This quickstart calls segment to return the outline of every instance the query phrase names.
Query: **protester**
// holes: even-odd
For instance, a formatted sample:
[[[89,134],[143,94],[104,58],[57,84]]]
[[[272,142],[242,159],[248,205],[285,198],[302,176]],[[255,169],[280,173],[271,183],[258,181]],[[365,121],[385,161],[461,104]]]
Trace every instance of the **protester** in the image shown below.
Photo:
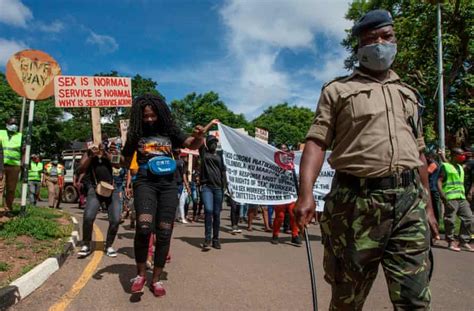
[[[86,204],[86,198],[87,194],[86,191],[87,191],[85,186],[83,184],[87,183],[84,178],[86,177],[85,173],[80,174],[78,173],[79,169],[79,165],[78,165],[74,173],[73,180],[73,185],[76,189],[79,195],[78,206],[79,209],[84,209]]]
[[[206,144],[199,149],[201,160],[200,180],[201,184],[201,195],[204,203],[205,217],[205,239],[202,245],[203,250],[208,250],[211,245],[211,235],[212,237],[212,247],[216,249],[221,249],[221,245],[219,239],[220,215],[222,208],[224,190],[226,187],[226,181],[225,168],[222,156],[217,153],[217,146],[218,140],[215,136],[209,135],[206,139]]]
[[[28,172],[28,177],[29,197],[29,201],[30,205],[36,206],[39,193],[41,189],[41,184],[43,177],[43,164],[41,161],[39,155],[33,154],[31,158],[30,168]]]
[[[203,204],[200,193],[201,193],[201,189],[199,177],[200,174],[198,170],[194,169],[192,175],[192,180],[190,186],[191,190],[191,194],[193,205],[193,219],[192,217],[193,222],[197,222],[200,216],[201,216],[201,212],[203,208]]]
[[[226,194],[228,200],[228,204],[231,208],[230,212],[231,224],[231,234],[235,234],[240,233],[243,231],[238,227],[240,212],[241,204],[238,203],[234,201],[231,197],[230,193],[229,192],[227,196]]]
[[[240,218],[239,222],[246,223],[248,222],[248,208],[249,210],[248,204],[242,204],[240,207]]]
[[[397,74],[390,69],[398,49],[391,14],[384,10],[373,10],[364,15],[352,28],[352,34],[358,41],[357,57],[360,65],[349,76],[338,78],[323,87],[313,123],[308,133],[300,167],[300,189],[296,208],[297,222],[302,230],[312,220],[315,209],[313,186],[323,164],[326,149],[331,148],[332,152],[328,160],[336,172],[331,191],[326,198],[321,224],[322,238],[324,246],[324,261],[325,279],[331,284],[332,294],[329,310],[361,310],[381,264],[385,274],[391,301],[395,310],[430,310],[431,295],[429,285],[432,266],[430,251],[430,223],[433,237],[439,239],[437,225],[430,200],[426,160],[422,152],[425,147],[419,110],[420,104],[414,89],[401,82]]]
[[[79,174],[85,173],[87,177],[87,193],[86,206],[84,210],[83,229],[83,244],[78,254],[82,258],[86,257],[92,252],[91,245],[93,226],[101,204],[105,204],[107,207],[109,225],[104,250],[107,256],[112,257],[117,257],[117,253],[112,246],[118,231],[121,210],[119,194],[113,185],[113,176],[112,169],[120,167],[118,163],[112,163],[112,156],[118,152],[113,142],[107,150],[103,144],[98,145],[92,144],[90,147],[83,155],[80,163]]]
[[[174,156],[176,163],[175,177],[177,182],[178,188],[178,196],[179,200],[178,207],[178,221],[185,224],[189,222],[186,219],[187,215],[185,212],[185,206],[188,195],[191,193],[186,174],[185,162],[181,159],[180,154],[180,150],[174,150]]]
[[[6,209],[4,210],[8,216],[11,213],[15,196],[15,192],[18,181],[21,168],[22,154],[22,133],[18,132],[18,123],[16,118],[9,118],[6,123],[6,130],[0,130],[0,147],[3,152],[3,169],[0,173],[0,201],[3,202],[4,192],[6,192],[4,204]]]
[[[273,218],[274,208],[273,206],[269,206],[267,207],[268,213],[268,220],[269,228],[272,229],[273,227]]]
[[[279,235],[282,223],[284,222],[285,212],[288,212],[290,220],[291,236],[291,243],[297,245],[301,245],[302,243],[301,239],[299,235],[299,231],[294,218],[294,210],[295,204],[291,203],[289,204],[285,204],[274,206],[275,212],[275,219],[273,225],[273,234],[271,242],[273,244],[279,244]]]
[[[59,208],[61,200],[60,196],[62,192],[61,190],[64,186],[64,166],[61,164],[59,162],[58,156],[54,156],[51,162],[45,165],[44,170],[44,179],[42,183],[47,186],[48,190],[48,206],[51,208]]]
[[[125,203],[124,207],[126,212],[126,216],[124,217],[130,216],[130,228],[133,229],[136,227],[136,213],[134,205],[133,188],[132,184],[136,179],[139,168],[137,161],[137,153],[135,152],[132,158],[129,168],[126,181],[125,192]]]
[[[288,224],[284,226],[285,233],[290,227],[290,232],[292,237],[291,242],[296,245],[301,245],[302,243],[301,239],[299,236],[299,231],[296,224],[294,217],[294,209],[295,205],[293,202],[289,204],[285,204],[274,206],[275,214],[275,220],[273,226],[273,234],[271,242],[273,244],[279,244],[279,235],[281,228],[281,226],[287,215],[288,219]],[[289,152],[290,150],[286,144],[281,144],[279,147],[280,150],[284,152]]]
[[[114,183],[115,190],[118,194],[119,198],[119,202],[120,212],[121,213],[123,209],[124,195],[125,197],[124,192],[128,170],[127,169],[122,167],[118,168],[112,168],[113,181],[113,185]]]
[[[448,242],[448,249],[455,251],[459,251],[463,250],[473,252],[474,250],[469,244],[471,237],[471,232],[472,212],[470,208],[469,203],[466,199],[464,184],[464,169],[462,164],[466,161],[466,157],[462,149],[458,148],[451,149],[451,163],[445,162],[442,164],[438,179],[438,191],[445,208],[444,218],[446,238]],[[454,235],[454,231],[456,215],[461,219],[461,224],[459,233],[460,247],[455,244]]]
[[[266,206],[263,206],[254,204],[250,204],[248,207],[248,215],[247,230],[249,231],[253,231],[253,220],[257,217],[258,213],[258,209],[261,209],[263,217],[264,225],[264,231],[267,232],[272,232],[272,230],[269,225],[268,216],[268,210]]]
[[[432,202],[434,214],[438,223],[442,214],[442,210],[440,197],[437,184],[440,171],[440,166],[435,157],[435,153],[432,152],[427,155],[427,162],[428,166],[427,170],[429,175],[429,180],[431,200]]]
[[[466,193],[466,198],[470,204],[471,211],[474,216],[474,154],[472,146],[471,148],[466,148],[466,154],[467,158],[464,166],[465,168],[465,176],[464,185]],[[471,239],[474,239],[474,219],[471,222]]]
[[[187,137],[177,126],[166,103],[160,96],[147,94],[135,98],[132,104],[129,129],[126,143],[123,152],[125,166],[129,165],[136,151],[139,168],[137,176],[133,185],[134,203],[137,215],[137,221],[136,232],[134,241],[135,259],[137,266],[137,276],[132,280],[131,293],[137,293],[142,292],[146,281],[146,262],[150,236],[153,231],[156,235],[155,254],[151,289],[155,296],[164,296],[166,292],[160,279],[169,249],[178,200],[177,193],[177,185],[174,173],[176,163],[172,160],[172,149],[181,148],[197,149],[202,145],[205,132],[210,128],[211,124],[203,128],[199,126],[195,127],[192,136]]]

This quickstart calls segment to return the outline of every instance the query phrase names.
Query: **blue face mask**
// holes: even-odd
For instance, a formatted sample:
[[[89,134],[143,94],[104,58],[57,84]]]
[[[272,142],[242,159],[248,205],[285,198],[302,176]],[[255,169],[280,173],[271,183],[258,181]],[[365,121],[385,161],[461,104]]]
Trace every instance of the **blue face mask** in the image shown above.
[[[364,67],[373,71],[384,71],[388,70],[391,66],[394,60],[397,53],[397,44],[393,43],[378,43],[364,46],[358,49],[357,56],[360,64]]]

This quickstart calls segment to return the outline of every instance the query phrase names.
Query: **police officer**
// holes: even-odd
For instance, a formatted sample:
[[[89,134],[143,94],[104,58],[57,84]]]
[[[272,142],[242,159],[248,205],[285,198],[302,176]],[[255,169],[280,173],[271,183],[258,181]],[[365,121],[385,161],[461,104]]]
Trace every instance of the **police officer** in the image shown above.
[[[470,208],[468,200],[466,200],[466,193],[464,183],[464,177],[465,173],[463,165],[466,160],[466,156],[461,148],[453,148],[451,151],[451,163],[446,161],[442,164],[437,183],[439,195],[444,204],[445,210],[444,219],[446,238],[448,242],[448,249],[455,251],[466,250],[464,251],[474,252],[474,249],[468,244],[471,239],[471,232],[472,212]],[[460,248],[456,245],[454,237],[456,214],[461,220],[461,225],[459,231]]]
[[[36,154],[32,154],[31,159],[30,168],[28,172],[28,181],[30,204],[36,206],[39,195],[41,188],[41,184],[43,177],[42,178],[43,168],[43,164],[40,160],[40,157]]]
[[[331,191],[327,196],[321,224],[324,247],[324,262],[325,278],[332,287],[331,310],[361,310],[381,264],[385,273],[391,300],[396,310],[429,309],[431,297],[429,287],[431,263],[429,223],[434,237],[438,237],[438,230],[429,198],[426,159],[421,151],[425,148],[421,122],[418,112],[420,106],[416,90],[402,83],[398,75],[390,69],[397,51],[396,38],[390,13],[384,10],[372,10],[365,15],[353,26],[352,33],[358,40],[357,56],[359,65],[350,76],[337,79],[327,84],[323,88],[313,123],[307,135],[300,171],[300,191],[296,209],[297,222],[301,228],[309,223],[315,210],[312,188],[321,168],[326,149],[333,149],[328,161],[336,171]]]
[[[21,168],[22,154],[22,133],[18,132],[18,123],[16,118],[12,117],[7,120],[5,130],[0,130],[0,148],[2,148],[3,154],[3,173],[0,173],[0,202],[3,198],[4,192],[6,192],[5,205],[7,213],[11,212],[15,195],[15,191],[19,177]]]
[[[44,168],[44,179],[43,184],[46,184],[48,189],[48,206],[51,208],[60,208],[61,196],[62,191],[64,184],[64,174],[65,172],[63,164],[59,164],[59,160],[58,156],[54,156],[51,162],[48,163]]]

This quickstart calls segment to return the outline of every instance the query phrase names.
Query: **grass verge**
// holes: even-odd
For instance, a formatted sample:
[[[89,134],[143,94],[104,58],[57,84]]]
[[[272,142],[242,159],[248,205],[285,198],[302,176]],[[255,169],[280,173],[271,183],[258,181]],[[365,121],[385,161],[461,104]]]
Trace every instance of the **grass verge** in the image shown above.
[[[29,271],[44,260],[49,257],[59,254],[62,250],[73,229],[73,225],[69,215],[59,210],[37,207],[28,207],[26,216],[22,217],[19,216],[20,210],[19,206],[15,205],[13,211],[13,217],[9,218],[4,217],[0,219],[0,287],[7,285],[12,281]]]

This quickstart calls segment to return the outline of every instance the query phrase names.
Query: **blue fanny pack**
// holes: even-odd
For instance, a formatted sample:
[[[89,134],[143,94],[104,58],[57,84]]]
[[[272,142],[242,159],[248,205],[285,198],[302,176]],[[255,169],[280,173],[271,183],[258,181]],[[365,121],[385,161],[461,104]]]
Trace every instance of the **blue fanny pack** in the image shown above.
[[[173,159],[169,157],[163,156],[156,156],[152,158],[146,163],[141,165],[140,164],[140,168],[148,169],[152,174],[157,175],[166,175],[174,173],[176,169],[176,161]]]

